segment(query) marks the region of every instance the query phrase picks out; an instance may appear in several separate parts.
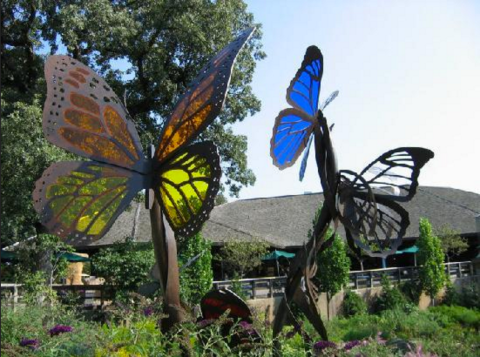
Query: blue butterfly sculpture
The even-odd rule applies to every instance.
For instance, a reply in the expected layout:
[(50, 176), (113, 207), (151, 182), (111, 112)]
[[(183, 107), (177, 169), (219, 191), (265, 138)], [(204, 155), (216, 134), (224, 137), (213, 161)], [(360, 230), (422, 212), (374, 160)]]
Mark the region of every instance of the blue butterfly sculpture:
[(318, 289), (313, 281), (317, 270), (316, 261), (317, 254), (328, 247), (333, 241), (334, 235), (327, 237), (327, 231), (332, 221), (337, 228), (339, 220), (344, 226), (348, 243), (355, 253), (360, 255), (360, 248), (372, 256), (383, 257), (395, 253), (409, 224), (408, 212), (397, 202), (407, 202), (417, 193), (419, 171), (434, 155), (431, 150), (415, 147), (404, 147), (391, 150), (383, 154), (366, 167), (360, 174), (347, 170), (338, 170), (335, 152), (330, 136), (331, 130), (322, 111), (339, 93), (335, 91), (319, 109), (318, 102), (324, 65), (321, 51), (316, 46), (310, 46), (307, 50), (301, 66), (287, 90), (287, 101), (292, 107), (281, 111), (275, 121), (271, 143), (271, 154), (274, 164), (281, 169), (292, 166), (305, 149), (305, 153), (300, 172), (300, 180), (304, 175), (310, 144), (315, 138), (315, 153), (318, 171), (324, 195), (324, 203), (311, 238), (295, 258), (290, 267), (285, 293), (274, 322), (274, 337), (278, 334), (285, 323), (297, 324), (288, 306), (294, 301), (324, 339), (328, 338), (315, 304), (318, 298)]

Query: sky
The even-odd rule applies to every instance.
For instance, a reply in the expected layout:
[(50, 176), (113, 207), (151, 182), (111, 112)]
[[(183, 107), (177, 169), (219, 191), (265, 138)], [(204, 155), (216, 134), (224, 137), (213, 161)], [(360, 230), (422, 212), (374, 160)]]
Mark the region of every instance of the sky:
[(419, 179), (420, 185), (449, 187), (480, 193), (480, 1), (366, 1), (247, 0), (249, 10), (262, 25), (263, 37), (262, 41), (267, 58), (257, 64), (252, 87), (262, 104), (261, 112), (234, 125), (234, 132), (248, 136), (248, 164), (257, 177), (255, 185), (241, 190), (240, 199), (289, 195), (321, 191), (314, 155), (311, 153), (304, 181), (299, 183), (298, 175), (300, 160), (293, 166), (280, 172), (273, 164), (270, 155), (270, 141), (274, 121), (279, 111), (288, 107), (285, 99), (287, 87), (300, 66), (307, 47), (316, 44), (325, 56), (320, 102), (336, 89), (341, 92), (324, 113), (330, 123), (336, 123), (332, 134), (340, 169), (349, 169), (358, 172), (384, 152), (401, 146), (420, 146), (433, 150), (436, 156), (423, 168)]

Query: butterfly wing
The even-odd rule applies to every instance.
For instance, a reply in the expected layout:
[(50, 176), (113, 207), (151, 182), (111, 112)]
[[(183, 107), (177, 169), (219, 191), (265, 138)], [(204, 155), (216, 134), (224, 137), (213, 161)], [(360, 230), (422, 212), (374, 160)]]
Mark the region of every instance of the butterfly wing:
[[(408, 213), (395, 201), (404, 202), (408, 201), (415, 195), (418, 184), (418, 177), (421, 169), (434, 155), (432, 151), (422, 148), (406, 147), (392, 150), (385, 153), (371, 163), (358, 175), (350, 171), (340, 171), (340, 180), (338, 192), (338, 203), (337, 207), (341, 221), (349, 231), (356, 245), (362, 248), (371, 256), (384, 257), (396, 251), (409, 224)], [(372, 178), (368, 179), (363, 177), (374, 172)]]
[(244, 300), (230, 290), (226, 289), (216, 289), (210, 291), (202, 298), (200, 303), (202, 314), (205, 319), (217, 319), (228, 310), (230, 310), (229, 317), (242, 320), (243, 321), (252, 322), (252, 314), (250, 309)]
[(314, 127), (313, 118), (306, 115), (297, 109), (291, 108), (281, 111), (277, 117), (273, 129), (273, 133), (271, 141), (271, 155), (274, 165), (282, 169), (292, 166), (306, 147)]
[(90, 243), (102, 237), (108, 230), (116, 219), (128, 205), (138, 191), (144, 187), (144, 176), (132, 171), (108, 165), (91, 162), (59, 162), (51, 165), (37, 182), (33, 195), (35, 209), (39, 213), (42, 224), (52, 233), (64, 238), (68, 244), (83, 243)]
[[(414, 147), (399, 148), (386, 152), (371, 163), (359, 175), (365, 177), (368, 172), (375, 168), (375, 173), (372, 178), (365, 181), (373, 191), (377, 197), (381, 196), (392, 200), (404, 202), (408, 201), (415, 195), (418, 184), (418, 178), (421, 169), (430, 159), (434, 157), (434, 153), (427, 149)], [(355, 183), (357, 190), (364, 190), (364, 184), (360, 182)], [(388, 191), (395, 192), (392, 195)]]
[[(351, 237), (356, 245), (362, 249), (370, 256), (384, 258), (394, 253), (400, 245), (406, 230), (410, 223), (408, 212), (404, 209), (396, 202), (384, 197), (375, 197), (375, 216), (354, 210), (355, 214), (347, 215), (343, 211), (341, 219)], [(361, 203), (369, 200), (361, 193), (357, 193), (353, 199), (354, 203), (347, 203), (347, 206), (352, 205), (358, 208)], [(351, 242), (348, 243), (352, 246)]]
[(302, 111), (308, 115), (314, 117), (318, 109), (318, 102), (323, 72), (323, 57), (321, 51), (315, 46), (310, 46), (307, 49), (304, 59), (300, 68), (297, 72), (288, 89), (287, 90), (287, 102), (294, 107)]
[(50, 142), (71, 152), (98, 161), (112, 164), (140, 172), (145, 172), (147, 168), (139, 138), (134, 125), (122, 103), (105, 81), (87, 66), (67, 56), (49, 56), (45, 66), (45, 74), (47, 85), (47, 96), (43, 113), (43, 128), (45, 136)]
[(154, 186), (155, 192), (159, 198), (164, 212), (174, 232), (181, 236), (188, 237), (197, 233), (208, 218), (210, 212), (214, 205), (214, 200), (219, 188), (221, 173), (220, 161), (216, 146), (210, 142), (202, 142), (187, 147), (179, 151), (177, 155), (162, 166), (158, 171)]
[(181, 98), (175, 108), (169, 120), (165, 126), (160, 137), (160, 141), (155, 155), (159, 163), (165, 161), (174, 151), (183, 146), (187, 145), (217, 117), (220, 112), (225, 100), (234, 62), (239, 52), (254, 31), (254, 28), (250, 28), (242, 33), (239, 37), (227, 46), (210, 61), (202, 70), (199, 75), (190, 85), (188, 90)]

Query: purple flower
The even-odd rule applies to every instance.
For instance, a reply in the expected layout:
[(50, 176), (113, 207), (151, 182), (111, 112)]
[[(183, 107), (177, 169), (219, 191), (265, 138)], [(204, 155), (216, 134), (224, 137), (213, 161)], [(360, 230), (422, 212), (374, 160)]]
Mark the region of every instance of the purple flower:
[(212, 324), (215, 320), (213, 319), (205, 319), (201, 320), (197, 322), (197, 326), (200, 328), (203, 328), (208, 326)]
[(57, 325), (50, 329), (49, 332), (52, 337), (63, 333), (70, 332), (74, 329), (70, 326), (64, 325)]
[(324, 350), (328, 348), (336, 348), (337, 346), (334, 342), (328, 341), (317, 341), (319, 342), (315, 343), (313, 347), (315, 351), (319, 352)]
[(250, 335), (252, 335), (257, 334), (257, 333), (252, 324), (251, 324), (246, 321), (241, 321), (239, 322), (239, 326), (241, 326), (245, 332), (246, 332)]
[(33, 350), (34, 350), (38, 349), (39, 345), (40, 344), (38, 339), (30, 339), (22, 338), (22, 339), (19, 344), (20, 346), (24, 347), (28, 347)]
[(359, 345), (362, 345), (362, 341), (356, 340), (355, 340), (347, 342), (344, 346), (344, 350), (348, 351), (355, 347)]
[(146, 307), (145, 309), (144, 307), (143, 313), (145, 317), (148, 317), (152, 315), (153, 313), (154, 312), (152, 307)]

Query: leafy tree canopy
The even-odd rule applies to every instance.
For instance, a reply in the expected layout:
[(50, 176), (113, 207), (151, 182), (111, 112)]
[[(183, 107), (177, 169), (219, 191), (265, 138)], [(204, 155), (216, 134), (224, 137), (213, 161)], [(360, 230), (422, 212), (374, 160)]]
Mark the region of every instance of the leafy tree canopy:
[(217, 259), (221, 261), (226, 269), (232, 276), (242, 278), (249, 272), (261, 265), (261, 258), (268, 253), (269, 244), (264, 241), (257, 239), (249, 241), (244, 241), (234, 240), (225, 242), (224, 246), (221, 248), (219, 257)]
[(466, 239), (461, 237), (459, 232), (453, 229), (447, 225), (443, 225), (440, 229), (436, 231), (436, 236), (440, 237), (442, 249), (444, 253), (447, 257), (448, 263), (452, 256), (458, 255), (466, 251), (469, 247), (468, 243)]
[(433, 234), (432, 227), (428, 219), (421, 218), (419, 224), (420, 236), (417, 242), (417, 245), (419, 249), (418, 258), (420, 266), (419, 273), (420, 282), (423, 290), (433, 299), (440, 290), (445, 284), (447, 280), (443, 263), (444, 263), (444, 254), (442, 248), (440, 239)]
[[(177, 1), (171, 0), (121, 1), (93, 0), (65, 0), (55, 1), (23, 0), (4, 0), (1, 7), (1, 38), (2, 42), (1, 71), (3, 121), (2, 126), (2, 140), (18, 141), (18, 146), (32, 145), (24, 154), (25, 161), (39, 161), (34, 170), (22, 169), (23, 164), (2, 150), (2, 162), (23, 172), (24, 176), (17, 185), (10, 186), (11, 182), (4, 182), (2, 172), (2, 193), (5, 205), (14, 204), (3, 194), (8, 190), (22, 195), (18, 200), (18, 207), (7, 212), (2, 211), (2, 236), (22, 238), (31, 227), (34, 214), (30, 196), (35, 181), (50, 162), (60, 159), (58, 152), (51, 148), (52, 156), (41, 148), (36, 150), (41, 132), (41, 107), (46, 93), (42, 70), (46, 51), (52, 54), (64, 52), (96, 69), (109, 83), (117, 94), (125, 98), (127, 108), (132, 115), (144, 145), (155, 143), (176, 102), (203, 65), (242, 30), (254, 24), (254, 19), (242, 0), (221, 1), (193, 0)], [(213, 139), (218, 146), (222, 161), (225, 185), (232, 196), (238, 196), (241, 187), (254, 184), (255, 176), (247, 166), (247, 140), (245, 136), (235, 135), (229, 126), (260, 110), (260, 102), (252, 92), (251, 83), (256, 61), (266, 56), (261, 50), (261, 32), (258, 28), (253, 38), (240, 54), (235, 66), (225, 106), (220, 116), (202, 135), (202, 139)], [(30, 125), (30, 129), (18, 136), (16, 125)], [(24, 117), (19, 108), (30, 109), (29, 117)], [(19, 119), (15, 124), (5, 124), (13, 118)], [(12, 211), (23, 216), (18, 218)]]
[(213, 280), (211, 242), (203, 238), (200, 232), (191, 237), (179, 246), (179, 256), (181, 291), (181, 296), (183, 300), (191, 304), (199, 304), (202, 297), (211, 289)]

